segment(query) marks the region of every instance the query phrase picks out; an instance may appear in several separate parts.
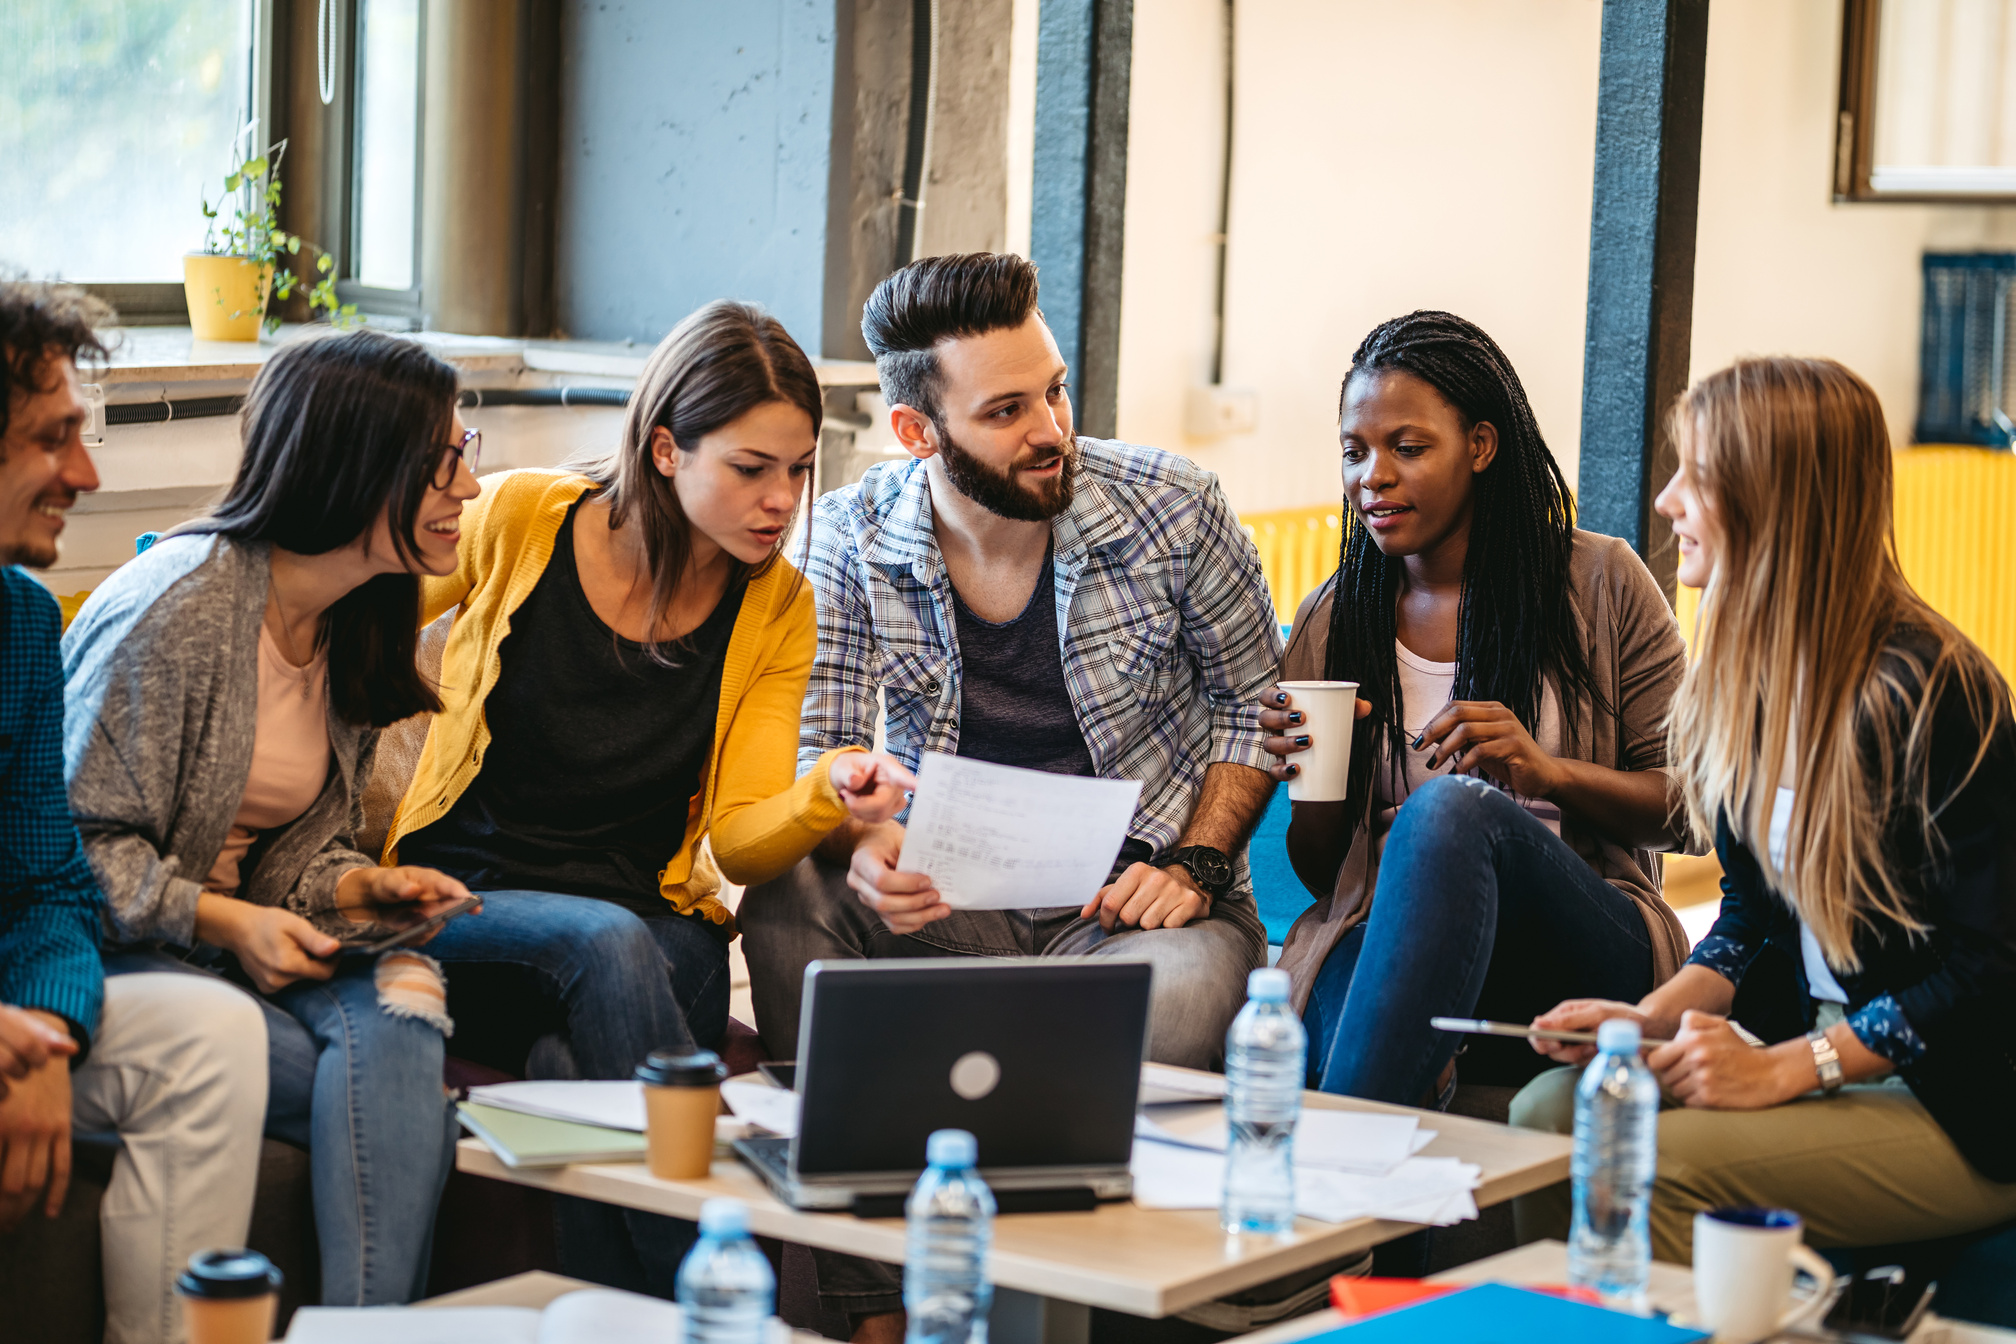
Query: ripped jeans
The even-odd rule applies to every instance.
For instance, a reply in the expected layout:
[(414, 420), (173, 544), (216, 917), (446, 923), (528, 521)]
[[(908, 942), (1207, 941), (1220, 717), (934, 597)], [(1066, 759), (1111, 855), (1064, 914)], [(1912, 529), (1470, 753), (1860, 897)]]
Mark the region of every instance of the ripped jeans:
[[(269, 1084), (265, 1134), (308, 1150), (324, 1306), (398, 1305), (425, 1295), (436, 1207), (452, 1166), (456, 1123), (443, 1086), (444, 1037), (439, 1029), (418, 1018), (388, 1014), (379, 1005), (372, 956), (345, 956), (328, 981), (300, 981), (271, 995), (250, 992), (264, 1012), (268, 1041)], [(163, 952), (130, 952), (106, 956), (107, 973), (172, 970), (201, 975), (216, 974)]]

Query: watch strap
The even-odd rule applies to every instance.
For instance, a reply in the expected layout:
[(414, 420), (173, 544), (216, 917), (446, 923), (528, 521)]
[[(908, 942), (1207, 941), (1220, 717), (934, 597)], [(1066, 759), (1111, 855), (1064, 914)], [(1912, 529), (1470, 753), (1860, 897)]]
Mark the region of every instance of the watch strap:
[(1816, 1028), (1805, 1035), (1812, 1052), (1820, 1084), (1825, 1093), (1830, 1097), (1838, 1093), (1844, 1083), (1844, 1075), (1837, 1050), (1823, 1029)]

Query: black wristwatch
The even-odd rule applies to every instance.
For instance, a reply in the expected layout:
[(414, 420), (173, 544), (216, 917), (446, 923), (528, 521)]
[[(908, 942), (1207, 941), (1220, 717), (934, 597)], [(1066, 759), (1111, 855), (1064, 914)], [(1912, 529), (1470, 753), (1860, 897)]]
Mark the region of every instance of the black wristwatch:
[(1234, 874), (1232, 860), (1222, 851), (1208, 846), (1194, 845), (1177, 849), (1167, 854), (1163, 866), (1181, 866), (1188, 871), (1199, 888), (1215, 901), (1223, 897), (1231, 888)]

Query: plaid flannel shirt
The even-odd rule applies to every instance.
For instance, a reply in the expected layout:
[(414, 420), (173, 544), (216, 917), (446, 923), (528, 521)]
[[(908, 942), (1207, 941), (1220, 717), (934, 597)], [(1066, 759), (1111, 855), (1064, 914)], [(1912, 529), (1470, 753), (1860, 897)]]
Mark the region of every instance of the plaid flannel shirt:
[[(1267, 768), (1256, 696), (1274, 679), (1283, 644), (1257, 553), (1211, 474), (1178, 455), (1113, 441), (1080, 438), (1074, 502), (1053, 523), (1055, 594), (1064, 678), (1082, 735), (1099, 777), (1139, 780), (1145, 785), (1128, 834), (1158, 859), (1173, 847), (1195, 808), (1206, 766), (1219, 761)], [(889, 752), (914, 769), (925, 751), (957, 753), (961, 667), (951, 584), (936, 540), (924, 465), (905, 459), (872, 467), (860, 483), (825, 495), (815, 504), (806, 572), (817, 595), (819, 640), (801, 721), (800, 772), (837, 745), (873, 745), (881, 692)], [(1234, 890), (1251, 890), (1242, 851)]]

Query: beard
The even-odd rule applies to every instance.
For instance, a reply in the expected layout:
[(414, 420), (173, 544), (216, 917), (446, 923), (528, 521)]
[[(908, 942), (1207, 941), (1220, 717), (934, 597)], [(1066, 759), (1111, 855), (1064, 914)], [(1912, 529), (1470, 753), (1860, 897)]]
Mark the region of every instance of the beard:
[[(1018, 467), (995, 469), (956, 444), (942, 425), (937, 425), (941, 457), (951, 484), (970, 500), (998, 516), (1017, 521), (1048, 522), (1069, 508), (1074, 496), (1076, 460), (1075, 438), (1057, 449), (1063, 463), (1056, 477), (1032, 488), (1016, 479)], [(1047, 464), (1048, 459), (1019, 464), (1023, 467)]]

